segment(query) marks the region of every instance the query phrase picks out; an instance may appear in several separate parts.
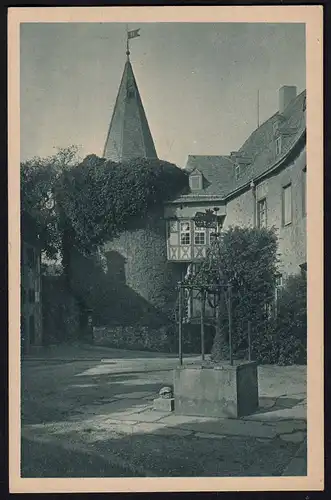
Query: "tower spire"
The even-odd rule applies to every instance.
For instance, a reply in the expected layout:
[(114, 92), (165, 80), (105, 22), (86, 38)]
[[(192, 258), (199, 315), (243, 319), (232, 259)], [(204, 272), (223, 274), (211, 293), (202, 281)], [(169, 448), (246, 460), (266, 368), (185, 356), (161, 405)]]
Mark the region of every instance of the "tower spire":
[(127, 161), (136, 158), (157, 158), (156, 151), (140, 95), (133, 71), (130, 59), (129, 41), (139, 36), (139, 29), (129, 31), (126, 25), (127, 40), (126, 43), (126, 52), (127, 58), (112, 116), (104, 148), (103, 156), (108, 159), (116, 162)]

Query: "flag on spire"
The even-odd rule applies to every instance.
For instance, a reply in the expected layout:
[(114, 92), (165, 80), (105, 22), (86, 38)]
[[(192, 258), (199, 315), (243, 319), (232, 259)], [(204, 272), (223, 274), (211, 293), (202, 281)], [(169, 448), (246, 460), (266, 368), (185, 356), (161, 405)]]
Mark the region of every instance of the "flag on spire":
[(131, 30), (127, 32), (128, 40), (129, 40), (133, 38), (139, 37), (140, 35), (139, 30), (140, 32), (140, 27), (139, 29), (133, 30)]

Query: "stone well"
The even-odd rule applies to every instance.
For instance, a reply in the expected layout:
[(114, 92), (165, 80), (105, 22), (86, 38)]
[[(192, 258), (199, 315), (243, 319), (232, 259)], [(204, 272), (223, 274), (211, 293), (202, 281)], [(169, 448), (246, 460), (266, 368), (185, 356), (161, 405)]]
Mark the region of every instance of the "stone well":
[(175, 413), (186, 415), (205, 416), (227, 418), (237, 418), (254, 413), (258, 408), (258, 389), (257, 366), (256, 362), (236, 362), (232, 365), (226, 362), (218, 365), (183, 366), (179, 367), (174, 370), (174, 389)]

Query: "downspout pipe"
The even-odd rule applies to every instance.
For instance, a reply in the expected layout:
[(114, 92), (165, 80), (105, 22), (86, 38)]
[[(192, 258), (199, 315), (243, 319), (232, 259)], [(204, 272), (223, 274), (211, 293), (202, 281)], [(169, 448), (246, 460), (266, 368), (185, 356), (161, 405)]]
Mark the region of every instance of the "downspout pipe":
[(254, 229), (257, 225), (256, 216), (256, 187), (254, 181), (252, 180), (250, 184), (251, 192), (252, 190), (253, 204), (253, 225)]

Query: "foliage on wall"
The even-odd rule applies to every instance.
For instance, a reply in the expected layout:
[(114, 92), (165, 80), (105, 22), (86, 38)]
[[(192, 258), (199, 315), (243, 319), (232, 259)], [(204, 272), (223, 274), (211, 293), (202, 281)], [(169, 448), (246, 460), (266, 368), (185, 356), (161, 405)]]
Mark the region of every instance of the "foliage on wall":
[(158, 160), (139, 159), (124, 163), (114, 163), (91, 154), (81, 163), (63, 175), (58, 193), (59, 202), (69, 220), (77, 245), (88, 251), (117, 235), (124, 230), (129, 229), (146, 216), (146, 212), (156, 205), (160, 205), (166, 200), (176, 195), (186, 185), (186, 174), (174, 165), (164, 161)]
[(95, 155), (89, 155), (82, 162), (78, 155), (78, 148), (73, 146), (66, 149), (61, 149), (53, 156), (46, 158), (34, 158), (21, 164), (21, 200), (22, 212), (26, 211), (35, 219), (41, 239), (42, 248), (52, 258), (58, 251), (63, 252), (65, 246), (72, 245), (87, 253), (95, 251), (97, 246), (143, 219), (149, 209), (176, 195), (187, 184), (187, 176), (182, 170), (170, 163), (155, 159), (137, 159), (122, 164), (108, 161)]

